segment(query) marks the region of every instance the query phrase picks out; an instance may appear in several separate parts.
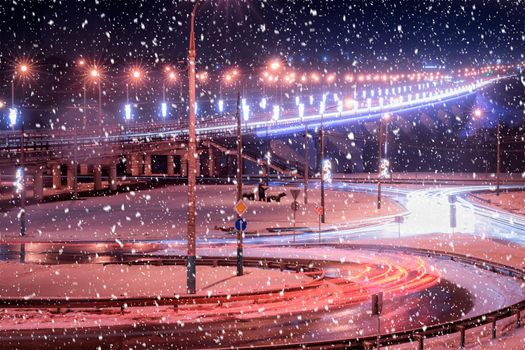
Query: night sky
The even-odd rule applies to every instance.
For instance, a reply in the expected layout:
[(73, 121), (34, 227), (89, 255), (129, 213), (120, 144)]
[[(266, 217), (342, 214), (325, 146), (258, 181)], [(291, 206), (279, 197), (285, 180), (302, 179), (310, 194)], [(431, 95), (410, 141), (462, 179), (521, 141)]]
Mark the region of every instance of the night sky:
[[(523, 1), (434, 1), (430, 0), (414, 1), (307, 1), (222, 1), (206, 1), (198, 15), (198, 45), (200, 63), (211, 68), (234, 64), (245, 66), (263, 64), (269, 57), (281, 55), (297, 66), (321, 67), (334, 65), (359, 69), (389, 69), (396, 70), (419, 68), (425, 63), (437, 63), (451, 66), (493, 62), (499, 58), (505, 61), (522, 60), (525, 44)], [(52, 56), (74, 61), (79, 55), (95, 58), (109, 65), (139, 62), (153, 67), (155, 62), (183, 60), (186, 56), (189, 14), (193, 5), (187, 1), (138, 0), (32, 1), (3, 1), (0, 10), (1, 59), (4, 68), (18, 56), (29, 56), (37, 59)]]

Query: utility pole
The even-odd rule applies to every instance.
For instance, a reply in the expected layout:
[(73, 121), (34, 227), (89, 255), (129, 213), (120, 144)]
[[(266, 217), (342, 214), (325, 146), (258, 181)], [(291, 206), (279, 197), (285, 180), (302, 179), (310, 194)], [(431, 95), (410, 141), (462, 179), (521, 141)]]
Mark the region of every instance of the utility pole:
[(77, 156), (78, 142), (77, 130), (75, 127), (74, 134), (74, 148), (73, 153), (74, 157), (73, 166), (74, 175), (73, 182), (73, 198), (76, 199), (78, 198), (78, 154)]
[(194, 6), (191, 14), (190, 35), (189, 41), (188, 62), (189, 92), (189, 108), (188, 149), (188, 217), (187, 236), (188, 234), (187, 252), (187, 290), (188, 294), (196, 294), (196, 204), (196, 162), (195, 158), (196, 150), (196, 117), (195, 112), (196, 90), (195, 84), (196, 74), (196, 70), (195, 66), (196, 62), (195, 33), (195, 18), (199, 3), (198, 0)]
[[(236, 112), (237, 130), (237, 171), (236, 175), (237, 181), (237, 202), (242, 201), (242, 174), (243, 170), (242, 149), (241, 117), (240, 112), (240, 83), (237, 94), (237, 108)], [(237, 241), (238, 245), (237, 250), (237, 276), (243, 276), (243, 229), (237, 231)], [(240, 215), (238, 215), (238, 219), (242, 219)]]
[(103, 126), (102, 109), (102, 91), (101, 87), (102, 83), (101, 79), (99, 79), (98, 84), (98, 91), (99, 103), (98, 110), (99, 120), (100, 126)]
[(25, 209), (26, 195), (26, 191), (25, 160), (25, 150), (24, 141), (25, 143), (24, 136), (25, 138), (24, 131), (24, 126), (22, 121), (21, 134), (21, 160), (20, 158), (21, 164), (21, 186), (20, 201), (21, 201), (20, 205), (21, 209), (20, 214), (20, 235), (23, 236), (26, 234), (26, 214)]
[(496, 153), (497, 151), (496, 170), (497, 185), (496, 188), (496, 195), (499, 196), (500, 194), (500, 157), (501, 159), (500, 150), (500, 145), (501, 141), (500, 132), (500, 122), (499, 117), (498, 115), (497, 126), (497, 148)]
[(308, 158), (309, 160), (308, 151), (308, 127), (305, 123), (304, 147), (304, 159), (305, 157), (304, 166), (304, 204), (308, 204), (308, 188), (309, 168), (309, 163)]
[(378, 196), (377, 201), (377, 209), (381, 209), (381, 170), (382, 148), (382, 137), (383, 131), (382, 124), (383, 126), (383, 121), (381, 118), (379, 122), (378, 141), (378, 177), (377, 181), (378, 185), (377, 192)]
[(324, 168), (323, 170), (324, 164), (324, 160), (325, 156), (324, 155), (325, 151), (324, 138), (325, 137), (324, 132), (324, 125), (323, 121), (324, 117), (324, 113), (322, 114), (321, 115), (321, 131), (320, 129), (321, 137), (321, 155), (320, 159), (321, 167), (320, 166), (321, 174), (321, 205), (322, 209), (321, 222), (325, 223), (325, 193)]
[(268, 124), (266, 124), (266, 176), (265, 178), (266, 186), (269, 186), (269, 181), (270, 163), (271, 159), (270, 152), (271, 147), (270, 140), (268, 137)]
[(83, 128), (85, 129), (87, 126), (87, 117), (86, 112), (87, 114), (86, 107), (87, 109), (86, 92), (86, 84), (84, 81), (83, 86)]

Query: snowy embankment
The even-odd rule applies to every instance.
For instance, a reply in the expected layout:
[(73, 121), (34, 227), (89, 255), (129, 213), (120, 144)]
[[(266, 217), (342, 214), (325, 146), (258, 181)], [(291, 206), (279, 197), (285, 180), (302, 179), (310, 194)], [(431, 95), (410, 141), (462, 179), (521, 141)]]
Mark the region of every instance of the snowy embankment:
[[(187, 187), (181, 185), (115, 194), (111, 196), (84, 198), (80, 200), (45, 203), (27, 206), (27, 240), (115, 240), (184, 239), (186, 234), (187, 220)], [(197, 232), (199, 240), (215, 237), (225, 237), (222, 229), (233, 228), (236, 217), (233, 207), (236, 201), (235, 189), (234, 185), (210, 185), (197, 187)], [(375, 195), (357, 192), (344, 192), (327, 189), (326, 194), (326, 228), (333, 225), (396, 214), (405, 210), (399, 205), (385, 197), (381, 211), (376, 209)], [(247, 201), (248, 209), (244, 216), (248, 222), (248, 233), (265, 233), (271, 228), (293, 227), (291, 204), (293, 200), (288, 187), (271, 187), (268, 194), (288, 193), (279, 203), (271, 202)], [(318, 218), (315, 209), (320, 203), (320, 191), (312, 188), (309, 192), (309, 203), (304, 206), (302, 195), (298, 199), (300, 205), (296, 219), (296, 227), (310, 227), (317, 228)], [(0, 214), (0, 241), (19, 240), (18, 210), (14, 209)], [(248, 193), (256, 189), (252, 186), (245, 186), (243, 192)]]

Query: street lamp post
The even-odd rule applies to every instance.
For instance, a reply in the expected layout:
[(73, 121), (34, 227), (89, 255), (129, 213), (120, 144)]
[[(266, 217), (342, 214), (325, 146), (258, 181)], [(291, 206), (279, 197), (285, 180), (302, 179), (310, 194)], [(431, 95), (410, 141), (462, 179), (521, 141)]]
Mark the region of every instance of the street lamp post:
[(322, 113), (321, 116), (321, 128), (320, 132), (321, 136), (321, 155), (320, 159), (321, 163), (320, 169), (321, 171), (321, 204), (322, 210), (321, 219), (321, 223), (325, 223), (325, 189), (324, 172), (323, 168), (324, 164), (325, 144), (324, 137), (325, 139), (324, 127), (324, 123), (323, 121), (324, 117), (324, 113)]
[[(243, 170), (242, 149), (241, 117), (240, 114), (240, 83), (237, 93), (237, 108), (236, 112), (237, 132), (237, 175), (236, 173), (237, 181), (237, 203), (242, 199), (242, 174)], [(238, 245), (237, 250), (237, 276), (243, 276), (243, 229), (237, 231), (237, 241)], [(238, 219), (241, 218), (239, 214)]]
[(308, 149), (308, 127), (306, 123), (305, 125), (304, 146), (304, 159), (305, 157), (304, 165), (304, 204), (308, 204), (308, 188), (309, 168), (309, 163), (308, 158), (309, 160)]
[(101, 127), (103, 126), (102, 107), (102, 92), (101, 88), (102, 82), (99, 78), (98, 81), (98, 97), (99, 101), (98, 108), (98, 113), (99, 123)]
[(496, 145), (497, 143), (496, 151), (497, 153), (496, 158), (496, 184), (497, 182), (496, 189), (496, 195), (499, 196), (500, 194), (500, 165), (501, 159), (500, 146), (501, 142), (500, 127), (500, 122), (499, 117), (498, 115), (497, 124), (497, 140)]
[[(20, 146), (20, 169), (19, 177), (20, 185), (20, 235), (24, 236), (26, 232), (26, 217), (25, 206), (26, 202), (25, 171), (25, 164), (24, 125), (22, 120), (21, 123)], [(16, 73), (18, 73), (22, 76), (29, 74), (30, 66), (26, 63), (22, 63), (16, 67), (16, 72), (12, 75), (11, 90), (11, 106), (12, 110), (15, 115), (15, 120), (11, 120), (13, 130), (15, 129), (16, 121), (16, 117), (18, 117), (18, 112), (15, 106), (15, 83)]]
[(383, 126), (383, 121), (381, 118), (379, 122), (378, 139), (378, 179), (377, 186), (378, 184), (377, 191), (377, 209), (381, 209), (381, 170), (382, 148)]
[(86, 89), (86, 84), (84, 81), (83, 86), (83, 124), (84, 130), (87, 126), (87, 114), (86, 116), (87, 110), (86, 111), (87, 106), (87, 102)]
[(196, 195), (196, 162), (195, 158), (196, 148), (196, 117), (195, 112), (196, 90), (195, 86), (196, 74), (195, 63), (196, 65), (195, 30), (195, 17), (199, 4), (198, 0), (194, 5), (191, 15), (189, 44), (188, 59), (189, 95), (189, 124), (188, 135), (189, 139), (188, 146), (188, 218), (187, 233), (188, 237), (187, 248), (187, 290), (188, 294), (195, 294), (196, 290), (196, 225), (195, 221), (196, 217), (195, 209)]

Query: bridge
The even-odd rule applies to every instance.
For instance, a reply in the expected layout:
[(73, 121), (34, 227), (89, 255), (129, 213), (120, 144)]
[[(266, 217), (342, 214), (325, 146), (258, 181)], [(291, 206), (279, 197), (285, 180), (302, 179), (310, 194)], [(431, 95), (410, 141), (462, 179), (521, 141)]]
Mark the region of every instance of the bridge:
[[(51, 174), (53, 188), (61, 188), (61, 166), (67, 165), (67, 186), (71, 189), (76, 181), (77, 172), (83, 175), (93, 174), (95, 190), (102, 190), (102, 170), (107, 171), (110, 190), (117, 190), (117, 166), (123, 158), (129, 176), (152, 176), (151, 157), (156, 156), (166, 157), (167, 167), (166, 176), (186, 176), (188, 126), (182, 121), (161, 121), (163, 122), (108, 125), (87, 128), (80, 130), (73, 128), (5, 131), (0, 133), (0, 169), (3, 175), (13, 178), (17, 167), (23, 167), (33, 182), (35, 200), (43, 199), (44, 174)], [(455, 102), (478, 92), (498, 82), (513, 77), (508, 74), (493, 73), (473, 76), (461, 75), (453, 76), (442, 75), (440, 79), (421, 82), (400, 81), (392, 82), (387, 86), (380, 82), (370, 82), (346, 97), (338, 93), (325, 93), (315, 96), (308, 96), (301, 109), (298, 102), (286, 109), (278, 105), (254, 108), (255, 113), (248, 117), (242, 113), (241, 134), (261, 138), (268, 138), (289, 134), (303, 133), (305, 129), (316, 130), (321, 124), (328, 128), (374, 120), (385, 114), (402, 114), (434, 106)], [(203, 117), (199, 120), (197, 130), (198, 139), (197, 176), (201, 171), (201, 161), (207, 162), (207, 176), (214, 176), (216, 172), (216, 154), (236, 155), (233, 149), (221, 143), (220, 139), (235, 137), (237, 125), (235, 114), (225, 114), (220, 116)], [(245, 152), (242, 157), (260, 167), (260, 175), (266, 175), (270, 168), (276, 172), (289, 174), (290, 168), (283, 164), (268, 163), (261, 157)]]

